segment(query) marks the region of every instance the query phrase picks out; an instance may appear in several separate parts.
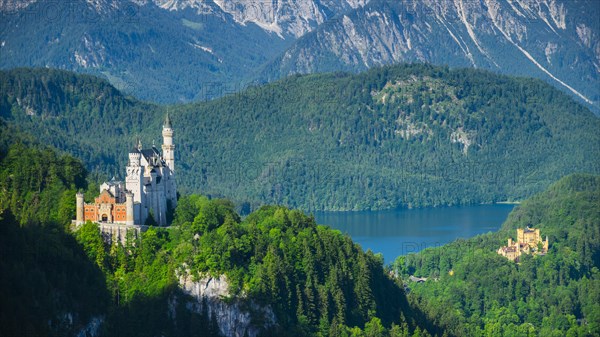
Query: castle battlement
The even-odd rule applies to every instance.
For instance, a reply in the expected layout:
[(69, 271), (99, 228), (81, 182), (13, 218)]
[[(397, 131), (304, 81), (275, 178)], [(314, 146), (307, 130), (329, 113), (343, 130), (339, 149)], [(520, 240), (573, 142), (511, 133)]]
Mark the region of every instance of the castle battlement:
[(79, 226), (87, 221), (96, 222), (109, 229), (110, 225), (140, 226), (154, 224), (161, 226), (167, 226), (166, 214), (169, 210), (175, 208), (177, 204), (177, 190), (175, 180), (174, 158), (173, 129), (168, 113), (163, 126), (163, 154), (154, 146), (148, 149), (144, 149), (139, 139), (136, 145), (129, 153), (129, 161), (127, 166), (125, 183), (114, 178), (100, 186), (100, 194), (93, 203), (85, 203), (83, 194), (78, 192), (76, 197), (77, 207), (75, 224)]

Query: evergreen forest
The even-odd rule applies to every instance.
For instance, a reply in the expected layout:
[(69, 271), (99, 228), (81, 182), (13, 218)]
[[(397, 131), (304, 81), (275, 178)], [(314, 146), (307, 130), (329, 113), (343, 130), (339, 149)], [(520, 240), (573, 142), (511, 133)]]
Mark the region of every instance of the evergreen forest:
[(122, 94), (107, 82), (96, 77), (49, 69), (17, 69), (0, 73), (0, 117), (6, 125), (30, 135), (39, 143), (54, 147), (81, 160), (90, 172), (90, 181), (97, 183), (113, 177), (123, 178), (128, 152), (139, 137), (145, 147), (161, 144), (161, 126), (167, 111), (174, 122), (178, 184), (183, 194), (198, 194), (233, 200), (244, 216), (264, 204), (277, 204), (304, 210), (367, 210), (485, 203), (522, 200), (539, 192), (561, 177), (575, 172), (600, 173), (598, 161), (588, 159), (600, 157), (600, 120), (568, 96), (539, 80), (506, 77), (479, 70), (457, 69), (415, 64), (376, 68), (360, 74), (340, 73), (294, 76), (269, 84), (255, 87), (208, 102), (167, 106), (146, 103)]

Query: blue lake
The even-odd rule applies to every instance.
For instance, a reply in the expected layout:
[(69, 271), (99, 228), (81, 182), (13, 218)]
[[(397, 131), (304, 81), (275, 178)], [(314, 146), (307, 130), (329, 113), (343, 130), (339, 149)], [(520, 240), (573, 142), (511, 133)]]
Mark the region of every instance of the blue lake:
[(397, 256), (419, 251), (425, 248), (439, 246), (453, 241), (459, 238), (467, 238), (499, 229), (515, 205), (497, 204), (493, 205), (459, 206), (453, 207), (413, 209), (406, 209), (378, 211), (344, 212), (318, 212), (314, 214), (317, 223), (327, 225), (346, 233), (365, 250), (370, 249), (375, 253), (382, 253), (387, 264), (393, 262)]

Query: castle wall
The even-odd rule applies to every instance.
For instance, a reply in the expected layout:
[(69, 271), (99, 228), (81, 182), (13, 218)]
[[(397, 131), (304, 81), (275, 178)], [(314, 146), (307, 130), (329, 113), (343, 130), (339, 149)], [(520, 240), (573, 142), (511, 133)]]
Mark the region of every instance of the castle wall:
[(166, 168), (166, 175), (165, 173), (166, 181), (166, 192), (165, 194), (167, 199), (170, 200), (172, 206), (174, 209), (177, 205), (177, 198), (176, 185), (174, 173), (170, 168)]
[(125, 245), (127, 239), (128, 233), (131, 233), (131, 236), (135, 239), (139, 238), (141, 232), (145, 232), (148, 228), (145, 226), (137, 226), (122, 224), (117, 224), (113, 223), (109, 224), (105, 223), (100, 223), (99, 226), (100, 231), (103, 237), (106, 242), (118, 242)]
[(84, 209), (84, 221), (88, 221), (97, 222), (98, 220), (98, 209), (97, 205), (91, 204), (85, 204)]
[(127, 211), (126, 204), (117, 204), (119, 205), (115, 205), (115, 207), (113, 210), (113, 221), (116, 222), (121, 222), (125, 223), (127, 220)]
[(84, 222), (88, 220), (94, 222), (106, 222), (125, 223), (127, 219), (127, 211), (125, 203), (121, 204), (115, 204), (84, 204), (83, 211), (84, 209)]
[(143, 197), (142, 189), (143, 183), (143, 177), (144, 167), (140, 166), (139, 159), (137, 163), (131, 163), (127, 168), (126, 185), (126, 189), (134, 194), (134, 202), (143, 203), (142, 197)]
[(165, 188), (164, 184), (161, 178), (161, 183), (157, 183), (158, 176), (154, 175), (150, 181), (150, 184), (144, 186), (144, 191), (143, 191), (146, 196), (146, 206), (148, 213), (152, 212), (154, 219), (160, 226), (164, 226), (167, 224), (166, 217), (167, 206), (166, 201)]
[(126, 219), (125, 223), (128, 225), (133, 225), (135, 224), (134, 217), (134, 204), (133, 195), (131, 192), (127, 192), (126, 195), (126, 211), (125, 213)]

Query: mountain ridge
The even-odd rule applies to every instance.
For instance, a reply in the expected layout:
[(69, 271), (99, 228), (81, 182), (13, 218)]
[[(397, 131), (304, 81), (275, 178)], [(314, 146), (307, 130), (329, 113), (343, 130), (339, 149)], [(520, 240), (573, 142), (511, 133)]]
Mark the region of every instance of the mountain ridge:
[(600, 24), (593, 18), (600, 15), (600, 3), (593, 1), (520, 0), (450, 1), (389, 1), (333, 0), (327, 1), (255, 2), (183, 0), (142, 0), (127, 2), (79, 0), (61, 4), (50, 1), (3, 1), (0, 5), (0, 29), (3, 33), (0, 45), (0, 69), (27, 66), (55, 67), (103, 76), (118, 88), (143, 99), (169, 103), (207, 100), (241, 90), (249, 84), (274, 80), (295, 73), (326, 72), (340, 70), (357, 72), (371, 67), (401, 62), (425, 62), (456, 67), (480, 67), (500, 73), (538, 77), (570, 93), (599, 114)]
[(227, 14), (213, 8), (215, 14), (199, 14), (192, 10), (168, 11), (150, 3), (139, 5), (133, 2), (108, 1), (88, 2), (80, 0), (65, 2), (39, 1), (19, 10), (10, 12), (0, 12), (2, 36), (0, 46), (0, 67), (4, 69), (27, 66), (60, 68), (105, 77), (115, 86), (142, 99), (160, 102), (180, 102), (207, 100), (221, 95), (223, 90), (238, 90), (249, 78), (256, 68), (285, 48), (287, 42), (253, 24), (244, 26), (238, 24)]
[(541, 78), (569, 92), (598, 112), (600, 97), (599, 85), (600, 61), (600, 24), (592, 19), (594, 13), (600, 13), (599, 2), (589, 1), (560, 2), (540, 0), (529, 3), (521, 1), (509, 2), (491, 0), (477, 2), (451, 1), (401, 1), (397, 2), (374, 1), (339, 18), (328, 22), (296, 41), (292, 46), (265, 68), (262, 75), (265, 79), (297, 73), (307, 73), (336, 70), (359, 71), (370, 67), (399, 62), (427, 62), (458, 67), (466, 66), (479, 67), (512, 75), (521, 75), (525, 73), (533, 77)]

